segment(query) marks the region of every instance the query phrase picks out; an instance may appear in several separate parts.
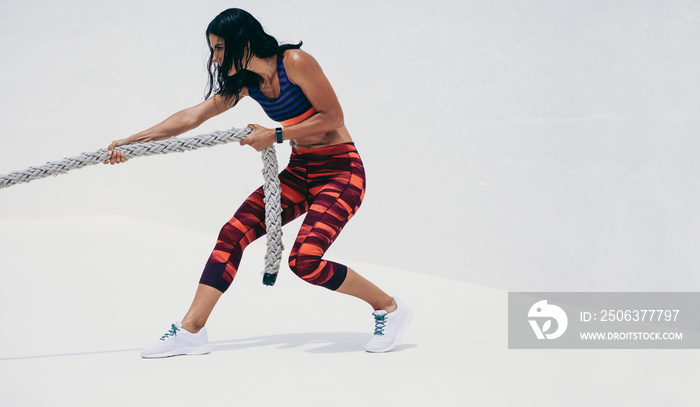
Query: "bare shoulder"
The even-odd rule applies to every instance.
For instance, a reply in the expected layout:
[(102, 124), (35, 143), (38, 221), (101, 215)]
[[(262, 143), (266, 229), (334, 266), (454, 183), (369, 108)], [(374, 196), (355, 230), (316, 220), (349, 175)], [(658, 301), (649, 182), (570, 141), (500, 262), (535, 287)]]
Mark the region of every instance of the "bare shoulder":
[(290, 49), (285, 52), (283, 62), (286, 71), (290, 80), (294, 83), (304, 78), (308, 75), (316, 74), (322, 72), (320, 65), (313, 56), (301, 49)]
[(285, 68), (288, 62), (291, 65), (296, 65), (308, 63), (317, 63), (315, 59), (311, 55), (305, 51), (301, 49), (290, 49), (284, 52), (284, 58)]

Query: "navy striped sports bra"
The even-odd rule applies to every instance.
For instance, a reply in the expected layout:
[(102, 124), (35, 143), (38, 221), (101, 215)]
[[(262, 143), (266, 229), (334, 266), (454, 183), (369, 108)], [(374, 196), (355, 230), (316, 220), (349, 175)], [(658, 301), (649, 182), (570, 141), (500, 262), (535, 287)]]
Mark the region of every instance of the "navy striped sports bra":
[(280, 92), (277, 98), (273, 99), (268, 98), (256, 87), (248, 87), (248, 94), (259, 103), (268, 116), (273, 120), (278, 122), (284, 126), (287, 126), (301, 122), (316, 113), (314, 107), (306, 97), (300, 87), (290, 82), (287, 76), (283, 63), (283, 55), (277, 55), (277, 72), (280, 88)]

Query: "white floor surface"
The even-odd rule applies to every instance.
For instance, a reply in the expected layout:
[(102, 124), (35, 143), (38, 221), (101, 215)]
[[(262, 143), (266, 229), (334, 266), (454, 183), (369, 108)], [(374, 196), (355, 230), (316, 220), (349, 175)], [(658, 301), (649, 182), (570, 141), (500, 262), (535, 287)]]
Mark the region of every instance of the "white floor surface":
[(187, 405), (292, 406), (578, 406), (591, 405), (608, 406), (697, 405), (700, 352), (695, 350), (507, 350), (507, 292), (429, 275), (339, 258), (392, 294), (400, 296), (416, 310), (415, 318), (400, 347), (387, 354), (367, 354), (362, 349), (372, 331), (371, 308), (355, 299), (306, 284), (283, 267), (276, 287), (265, 287), (260, 283), (264, 243), (257, 242), (247, 250), (237, 279), (215, 309), (207, 329), (215, 351), (210, 355), (151, 360), (140, 359), (139, 348), (157, 339), (186, 311), (215, 236), (200, 235), (171, 226), (119, 218), (78, 218), (72, 219), (0, 220), (0, 406), (183, 406)]

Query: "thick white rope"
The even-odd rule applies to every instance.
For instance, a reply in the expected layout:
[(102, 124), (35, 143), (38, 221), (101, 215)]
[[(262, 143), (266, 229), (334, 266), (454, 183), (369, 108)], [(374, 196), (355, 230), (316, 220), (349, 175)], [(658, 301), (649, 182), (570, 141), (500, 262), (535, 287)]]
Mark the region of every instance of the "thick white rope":
[[(282, 237), (281, 204), (281, 189), (278, 176), (278, 165), (274, 144), (262, 151), (264, 185), (265, 221), (267, 236), (267, 247), (263, 283), (267, 285), (274, 285), (281, 262), (283, 248)], [(234, 128), (226, 131), (218, 131), (193, 137), (179, 138), (121, 146), (114, 149), (124, 153), (125, 158), (130, 159), (136, 157), (189, 151), (245, 139), (250, 132), (250, 128), (238, 129)], [(33, 166), (21, 171), (12, 172), (4, 175), (0, 175), (0, 189), (50, 176), (54, 176), (91, 165), (99, 164), (110, 158), (106, 148), (89, 153), (83, 153), (78, 156), (69, 157), (40, 166)]]

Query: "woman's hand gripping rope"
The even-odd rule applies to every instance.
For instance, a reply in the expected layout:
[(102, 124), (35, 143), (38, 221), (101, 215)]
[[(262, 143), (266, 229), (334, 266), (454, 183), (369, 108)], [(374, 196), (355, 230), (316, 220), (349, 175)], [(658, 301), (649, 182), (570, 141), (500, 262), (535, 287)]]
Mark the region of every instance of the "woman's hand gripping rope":
[(269, 129), (256, 124), (249, 124), (247, 127), (251, 129), (250, 134), (244, 139), (240, 143), (241, 146), (248, 145), (252, 147), (257, 151), (260, 152), (275, 144), (276, 140), (276, 133), (274, 129)]
[(121, 146), (131, 144), (128, 139), (122, 139), (114, 141), (108, 146), (107, 150), (110, 157), (102, 163), (105, 164), (109, 164), (113, 165), (128, 161), (125, 157), (123, 152), (119, 150), (115, 150), (115, 148)]

